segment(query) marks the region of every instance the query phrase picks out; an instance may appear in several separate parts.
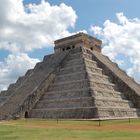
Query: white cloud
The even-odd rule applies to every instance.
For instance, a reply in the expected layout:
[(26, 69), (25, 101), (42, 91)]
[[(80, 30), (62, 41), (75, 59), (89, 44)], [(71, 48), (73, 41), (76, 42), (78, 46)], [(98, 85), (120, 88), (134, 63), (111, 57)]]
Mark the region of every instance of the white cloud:
[(68, 6), (63, 3), (57, 6), (58, 5), (50, 5), (47, 1), (43, 0), (42, 0), (40, 4), (30, 4), (25, 6), (23, 3), (23, 0), (0, 0), (0, 50), (5, 50), (9, 51), (9, 55), (5, 60), (0, 62), (0, 90), (5, 89), (8, 85), (9, 84), (15, 81), (19, 76), (24, 74), (25, 73), (27, 69), (33, 68), (35, 64), (35, 63), (40, 60), (31, 58), (27, 55), (29, 51), (33, 51), (35, 49), (39, 49), (50, 46), (52, 45), (54, 40), (68, 35), (70, 34), (68, 30), (71, 26), (73, 28), (75, 24), (77, 17), (76, 13), (75, 12), (72, 8), (73, 7)]
[(42, 48), (47, 46), (51, 44), (54, 40), (67, 35), (70, 34), (67, 29), (74, 26), (77, 17), (75, 12), (71, 7), (66, 5), (63, 3), (58, 6), (56, 5), (50, 5), (48, 2), (42, 1), (39, 5), (31, 4), (24, 6), (23, 4), (23, 0), (1, 0), (0, 3), (0, 49), (5, 49), (13, 53), (22, 52), (27, 52), (33, 50), (37, 48)]
[[(125, 68), (128, 74), (134, 77), (136, 81), (140, 83), (140, 19), (136, 18), (132, 19), (129, 19), (121, 13), (117, 13), (116, 16), (118, 20), (118, 23), (113, 22), (109, 20), (106, 20), (104, 23), (104, 27), (100, 27), (94, 26), (91, 27), (91, 31), (93, 31), (95, 35), (99, 36), (103, 41), (103, 47), (102, 51), (104, 54), (109, 56), (110, 58), (111, 59), (116, 62), (120, 62), (121, 67)], [(126, 64), (126, 63), (130, 65), (126, 67), (124, 67), (122, 66)], [(127, 60), (125, 59), (128, 58)]]

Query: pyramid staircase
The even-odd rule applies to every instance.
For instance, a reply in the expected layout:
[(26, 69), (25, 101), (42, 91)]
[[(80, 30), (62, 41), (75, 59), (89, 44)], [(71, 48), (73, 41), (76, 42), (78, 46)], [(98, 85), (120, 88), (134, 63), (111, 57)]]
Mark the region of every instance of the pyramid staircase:
[(11, 84), (9, 85), (8, 89), (1, 92), (0, 95), (0, 105), (2, 105), (7, 101), (5, 100), (9, 99), (13, 92), (23, 83), (24, 83), (24, 80), (27, 79), (28, 76), (32, 73), (33, 69), (31, 69), (27, 71), (25, 75), (26, 76), (19, 77), (17, 81), (15, 82), (17, 83)]
[(126, 99), (123, 93), (118, 91), (118, 87), (112, 83), (109, 76), (105, 75), (103, 69), (100, 68), (97, 63), (93, 58), (92, 54), (88, 54), (86, 51), (86, 48), (82, 48), (78, 49), (73, 49), (62, 64), (60, 71), (56, 75), (54, 82), (51, 84), (46, 92), (37, 103), (33, 109), (29, 113), (29, 117), (34, 118), (42, 118), (46, 119), (49, 118), (53, 119), (60, 118), (99, 118), (103, 118), (126, 117), (136, 117), (137, 113), (132, 102)]
[(19, 78), (15, 83), (10, 85), (6, 91), (2, 91), (0, 95), (0, 120), (12, 119), (26, 117), (30, 118), (49, 119), (56, 119), (60, 118), (67, 119), (79, 119), (102, 118), (121, 118), (140, 117), (140, 86), (114, 63), (111, 62), (106, 56), (102, 55), (100, 46), (102, 41), (90, 36), (83, 33), (80, 33), (75, 35), (62, 39), (55, 41), (55, 53), (50, 55), (45, 56), (42, 62), (37, 63), (34, 69), (28, 70), (24, 76)]
[(45, 56), (42, 62), (37, 63), (34, 69), (30, 70), (28, 70), (24, 76), (19, 78), (16, 82), (16, 83), (10, 85), (6, 91), (2, 91), (0, 94), (0, 120), (13, 119), (17, 118), (18, 117), (24, 117), (26, 110), (30, 110), (34, 105), (40, 98), (44, 92), (48, 87), (48, 86), (53, 80), (55, 76), (55, 74), (61, 63), (66, 56), (68, 52), (63, 52), (65, 53), (61, 53), (61, 55), (55, 54)]

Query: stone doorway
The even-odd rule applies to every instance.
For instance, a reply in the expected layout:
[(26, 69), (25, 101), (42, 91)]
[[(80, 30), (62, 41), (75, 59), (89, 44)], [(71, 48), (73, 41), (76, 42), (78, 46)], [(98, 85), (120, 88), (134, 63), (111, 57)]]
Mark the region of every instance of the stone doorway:
[(29, 118), (29, 115), (27, 111), (26, 111), (24, 116), (26, 117), (24, 118)]

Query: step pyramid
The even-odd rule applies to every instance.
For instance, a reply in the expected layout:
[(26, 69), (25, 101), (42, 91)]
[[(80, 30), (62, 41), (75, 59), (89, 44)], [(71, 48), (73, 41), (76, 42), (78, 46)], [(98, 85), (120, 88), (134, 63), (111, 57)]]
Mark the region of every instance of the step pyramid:
[(140, 87), (132, 78), (128, 77), (124, 71), (120, 70), (118, 66), (101, 53), (101, 41), (83, 33), (80, 33), (75, 35), (62, 39), (55, 41), (55, 54), (49, 55), (44, 57), (43, 61), (37, 64), (34, 69), (28, 70), (25, 76), (19, 78), (16, 83), (10, 85), (7, 91), (3, 91), (0, 95), (0, 119), (12, 119), (18, 117), (23, 117), (47, 119), (56, 119), (60, 118), (67, 119), (80, 119), (103, 118), (138, 117), (140, 116)]

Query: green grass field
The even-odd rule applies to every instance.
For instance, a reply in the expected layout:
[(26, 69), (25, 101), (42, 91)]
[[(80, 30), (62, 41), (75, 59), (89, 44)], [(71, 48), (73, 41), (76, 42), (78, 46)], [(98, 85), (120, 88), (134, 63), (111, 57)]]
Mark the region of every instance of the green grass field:
[(36, 120), (24, 120), (8, 121), (4, 121), (0, 122), (0, 140), (140, 140), (140, 120), (136, 119), (134, 121), (134, 119), (130, 121), (130, 124), (128, 120), (123, 120), (105, 121), (101, 121), (101, 126), (99, 126), (99, 122), (97, 121), (58, 121)]

